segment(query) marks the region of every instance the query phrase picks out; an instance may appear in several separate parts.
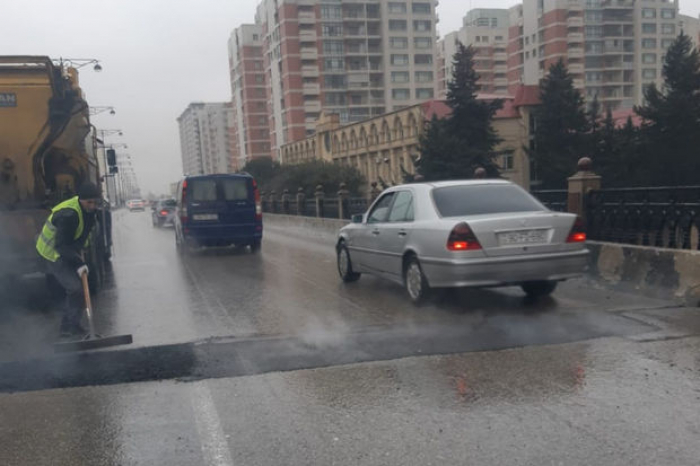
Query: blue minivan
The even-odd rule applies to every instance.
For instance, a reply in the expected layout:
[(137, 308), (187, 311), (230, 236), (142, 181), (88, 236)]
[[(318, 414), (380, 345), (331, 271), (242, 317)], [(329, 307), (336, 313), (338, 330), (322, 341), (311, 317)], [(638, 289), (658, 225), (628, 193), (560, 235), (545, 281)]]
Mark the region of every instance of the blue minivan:
[(245, 174), (230, 174), (187, 176), (178, 183), (176, 198), (177, 202), (175, 221), (176, 246), (180, 252), (184, 253), (195, 247), (238, 246), (249, 246), (252, 252), (260, 250), (262, 238), (262, 207), (257, 183), (251, 175)]

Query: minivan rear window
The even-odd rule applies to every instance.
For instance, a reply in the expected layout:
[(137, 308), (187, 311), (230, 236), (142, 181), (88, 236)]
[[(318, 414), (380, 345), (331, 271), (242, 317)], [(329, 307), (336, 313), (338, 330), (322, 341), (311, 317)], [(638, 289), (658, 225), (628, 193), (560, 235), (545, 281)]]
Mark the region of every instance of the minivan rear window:
[(482, 185), (462, 185), (437, 188), (433, 190), (433, 197), (437, 210), (442, 217), (455, 217), (486, 214), (541, 211), (548, 210), (528, 193), (518, 186), (506, 184), (486, 184)]
[(192, 202), (232, 201), (236, 201), (249, 200), (250, 195), (248, 187), (248, 179), (240, 177), (231, 177), (233, 178), (201, 179), (196, 179), (188, 182), (188, 186)]

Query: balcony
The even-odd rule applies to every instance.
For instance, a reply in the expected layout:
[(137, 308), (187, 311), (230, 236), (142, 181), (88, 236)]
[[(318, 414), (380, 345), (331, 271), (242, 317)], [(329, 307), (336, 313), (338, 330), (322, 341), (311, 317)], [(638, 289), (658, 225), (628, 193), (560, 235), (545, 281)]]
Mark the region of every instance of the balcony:
[(309, 95), (316, 95), (320, 94), (320, 85), (317, 83), (304, 83), (303, 86), (303, 93)]
[(568, 69), (571, 74), (581, 74), (584, 72), (584, 68), (583, 64), (575, 63), (577, 64), (570, 64), (568, 65)]
[(494, 53), (493, 58), (494, 61), (507, 61), (507, 57), (508, 57), (507, 53), (503, 52), (497, 52), (499, 53)]
[(493, 80), (494, 85), (497, 86), (508, 86), (509, 82), (507, 78), (497, 78)]
[(582, 79), (573, 79), (573, 84), (574, 88), (579, 89), (583, 89), (584, 87), (584, 80)]
[(303, 60), (317, 60), (318, 58), (318, 53), (317, 49), (302, 49), (300, 53), (302, 61)]
[(320, 112), (321, 110), (321, 104), (319, 100), (310, 100), (304, 102), (304, 111), (309, 113), (316, 112)]
[(569, 48), (568, 53), (569, 58), (583, 58), (584, 56), (584, 49), (580, 47), (573, 47)]
[(567, 26), (570, 27), (574, 27), (578, 28), (583, 27), (583, 18), (577, 16), (575, 17), (569, 17), (567, 20)]
[(317, 21), (315, 13), (311, 12), (302, 12), (298, 14), (298, 21), (300, 25), (303, 24), (309, 24), (314, 25), (318, 22)]
[(567, 36), (567, 42), (570, 43), (581, 43), (584, 41), (584, 37), (583, 33), (569, 33)]
[(568, 5), (568, 9), (571, 11), (583, 11), (583, 5), (581, 1), (582, 0), (569, 0)]
[(302, 71), (302, 77), (307, 78), (314, 78), (319, 77), (319, 70), (317, 66), (302, 66), (301, 73)]
[(505, 65), (495, 65), (493, 69), (495, 73), (507, 73), (508, 69), (509, 68)]
[(299, 32), (299, 36), (300, 42), (315, 42), (317, 39), (317, 35), (315, 30), (302, 30)]

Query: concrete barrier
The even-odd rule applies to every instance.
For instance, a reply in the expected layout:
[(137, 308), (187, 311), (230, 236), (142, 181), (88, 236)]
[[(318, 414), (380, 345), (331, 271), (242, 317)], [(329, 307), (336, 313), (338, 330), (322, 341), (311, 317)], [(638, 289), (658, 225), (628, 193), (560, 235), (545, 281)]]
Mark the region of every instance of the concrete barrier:
[[(592, 278), (610, 287), (626, 291), (630, 291), (649, 296), (670, 299), (692, 306), (700, 306), (700, 251), (679, 250), (590, 241), (586, 244), (591, 251), (589, 272)], [(266, 228), (304, 238), (310, 238), (330, 244), (334, 243), (337, 237), (338, 230), (350, 222), (345, 220), (327, 219), (265, 213), (264, 224)]]
[(681, 250), (589, 241), (588, 246), (591, 251), (590, 273), (593, 277), (609, 286), (629, 291), (635, 291), (645, 295), (673, 299), (687, 305), (700, 306), (700, 251)]

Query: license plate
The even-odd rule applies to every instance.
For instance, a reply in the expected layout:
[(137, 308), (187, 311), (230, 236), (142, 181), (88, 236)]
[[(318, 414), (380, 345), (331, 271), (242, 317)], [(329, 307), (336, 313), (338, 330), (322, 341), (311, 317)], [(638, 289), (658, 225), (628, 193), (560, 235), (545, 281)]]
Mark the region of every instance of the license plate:
[(533, 243), (547, 243), (547, 230), (523, 230), (521, 231), (517, 231), (503, 232), (498, 234), (498, 240), (500, 245), (532, 244)]
[(193, 220), (196, 221), (214, 221), (218, 220), (218, 214), (196, 214), (194, 215), (193, 216)]

